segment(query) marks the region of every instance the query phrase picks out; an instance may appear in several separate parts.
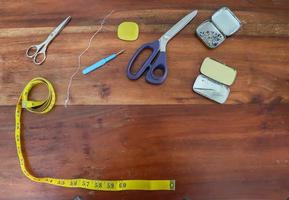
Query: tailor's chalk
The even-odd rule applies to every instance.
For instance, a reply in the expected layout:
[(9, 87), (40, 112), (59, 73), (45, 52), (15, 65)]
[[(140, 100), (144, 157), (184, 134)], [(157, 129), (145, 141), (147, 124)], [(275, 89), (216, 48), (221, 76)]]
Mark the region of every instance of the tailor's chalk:
[(118, 27), (117, 34), (118, 38), (125, 41), (133, 41), (137, 40), (137, 39), (139, 35), (139, 27), (137, 23), (133, 22), (122, 22)]

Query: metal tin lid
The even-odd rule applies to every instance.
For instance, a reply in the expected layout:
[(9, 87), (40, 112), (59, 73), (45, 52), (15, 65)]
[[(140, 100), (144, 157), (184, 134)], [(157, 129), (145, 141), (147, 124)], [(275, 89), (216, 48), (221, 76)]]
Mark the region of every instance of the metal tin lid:
[(208, 57), (202, 62), (201, 69), (200, 68), (201, 73), (214, 80), (229, 86), (230, 85), (232, 85), (235, 80), (237, 72), (236, 70), (230, 67), (219, 62)]
[(212, 17), (211, 20), (224, 35), (229, 36), (233, 34), (239, 30), (241, 26), (240, 20), (236, 17), (236, 16), (230, 9), (226, 7), (222, 7), (222, 8), (215, 12)]

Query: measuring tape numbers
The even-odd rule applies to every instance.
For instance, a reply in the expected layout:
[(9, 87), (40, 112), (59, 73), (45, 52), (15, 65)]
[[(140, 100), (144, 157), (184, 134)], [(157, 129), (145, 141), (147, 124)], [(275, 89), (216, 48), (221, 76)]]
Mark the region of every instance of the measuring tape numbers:
[[(28, 171), (26, 166), (21, 144), (21, 116), (22, 108), (27, 110), (30, 112), (40, 114), (44, 114), (50, 111), (53, 107), (56, 101), (56, 97), (54, 89), (51, 83), (47, 80), (40, 77), (38, 77), (31, 80), (26, 86), (22, 92), (20, 96), (16, 106), (15, 119), (15, 138), (18, 156), (20, 164), (21, 169), (24, 175), (31, 180), (39, 183), (43, 183), (70, 188), (82, 188), (92, 190), (111, 191), (134, 190), (175, 190), (175, 180), (93, 180), (81, 178), (73, 179), (61, 179), (48, 177), (44, 177), (40, 178), (33, 175)], [(28, 99), (30, 91), (33, 89), (31, 88), (41, 84), (45, 85), (48, 89), (48, 94), (46, 99), (38, 101)]]

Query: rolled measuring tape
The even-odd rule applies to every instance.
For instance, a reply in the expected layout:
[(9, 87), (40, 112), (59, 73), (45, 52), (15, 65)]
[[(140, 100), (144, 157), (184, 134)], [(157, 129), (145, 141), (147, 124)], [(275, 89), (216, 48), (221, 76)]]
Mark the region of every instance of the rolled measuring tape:
[[(62, 179), (47, 177), (36, 177), (28, 171), (26, 166), (21, 144), (21, 116), (22, 108), (34, 113), (40, 114), (44, 114), (50, 111), (53, 107), (56, 101), (56, 97), (54, 89), (51, 83), (47, 80), (43, 78), (39, 77), (31, 80), (26, 86), (22, 92), (16, 105), (15, 120), (16, 121), (15, 134), (16, 147), (21, 169), (24, 175), (31, 180), (39, 183), (43, 183), (70, 188), (82, 188), (91, 190), (110, 191), (137, 190), (175, 190), (175, 180), (93, 180), (81, 178), (73, 179)], [(28, 99), (30, 91), (32, 90), (32, 88), (43, 83), (48, 89), (48, 94), (46, 99), (38, 101), (33, 101)]]

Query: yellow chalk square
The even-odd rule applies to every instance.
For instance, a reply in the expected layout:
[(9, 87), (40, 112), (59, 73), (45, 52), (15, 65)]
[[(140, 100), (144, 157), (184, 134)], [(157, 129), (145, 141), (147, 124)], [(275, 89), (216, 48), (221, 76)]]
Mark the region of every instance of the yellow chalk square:
[(137, 39), (139, 34), (139, 29), (138, 24), (137, 24), (134, 22), (122, 22), (118, 27), (117, 36), (118, 34), (119, 39), (127, 41), (133, 41)]

